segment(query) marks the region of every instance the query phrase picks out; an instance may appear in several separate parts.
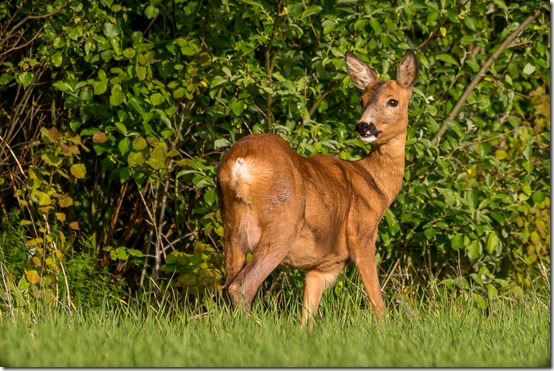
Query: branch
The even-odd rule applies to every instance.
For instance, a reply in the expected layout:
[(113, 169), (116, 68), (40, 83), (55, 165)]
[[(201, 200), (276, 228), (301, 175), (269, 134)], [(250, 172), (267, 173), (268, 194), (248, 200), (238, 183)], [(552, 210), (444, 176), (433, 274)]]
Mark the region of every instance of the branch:
[(433, 138), (432, 143), (436, 145), (444, 134), (448, 127), (446, 122), (455, 118), (465, 103), (466, 100), (472, 91), (486, 74), (487, 71), (500, 55), (514, 40), (540, 13), (540, 8), (536, 8), (534, 12), (525, 19), (504, 41), (485, 63), (483, 66), (467, 87), (457, 103), (448, 116), (444, 123), (443, 123), (435, 137)]
[[(277, 4), (277, 10), (271, 33), (271, 35), (267, 44), (264, 48), (265, 66), (265, 71), (267, 76), (270, 89), (273, 89), (272, 80), (272, 71), (275, 64), (276, 54), (272, 57), (270, 54), (270, 50), (277, 32), (278, 23), (280, 18), (282, 1), (279, 0)], [(268, 93), (266, 95), (267, 114), (266, 115), (267, 120), (268, 132), (273, 132), (272, 112), (273, 98), (272, 94)]]
[[(24, 24), (29, 20), (34, 20), (48, 18), (54, 16), (59, 13), (65, 8), (69, 6), (69, 2), (67, 3), (51, 13), (47, 14), (30, 16), (26, 16), (24, 19), (19, 22), (14, 26), (12, 28), (9, 32), (7, 32), (3, 39), (4, 40), (0, 40), (0, 46), (3, 46), (12, 35)], [(13, 16), (11, 20), (10, 18), (10, 22), (13, 20)]]
[(335, 81), (331, 81), (328, 87), (327, 88), (309, 110), (309, 116), (313, 116), (320, 105), (329, 93), (334, 89), (335, 85)]
[(24, 171), (22, 166), (17, 157), (8, 143), (0, 136), (0, 141), (4, 142), (4, 143), (8, 150), (11, 154), (17, 164), (20, 171), (24, 178), (27, 179), (27, 177)]

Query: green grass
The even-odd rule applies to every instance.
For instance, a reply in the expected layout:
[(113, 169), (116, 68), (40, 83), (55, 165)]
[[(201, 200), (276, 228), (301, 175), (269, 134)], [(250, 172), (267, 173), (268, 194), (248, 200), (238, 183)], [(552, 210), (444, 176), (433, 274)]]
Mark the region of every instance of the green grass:
[[(257, 300), (251, 319), (241, 313), (231, 313), (212, 302), (204, 314), (185, 309), (180, 310), (163, 303), (157, 307), (166, 309), (164, 314), (147, 304), (124, 306), (106, 306), (100, 309), (79, 308), (70, 314), (58, 311), (46, 310), (29, 315), (17, 315), (15, 321), (4, 313), (0, 325), (0, 365), (12, 367), (71, 366), (119, 367), (132, 366), (158, 367), (171, 366), (191, 367), (230, 366), (288, 366), (379, 367), (440, 366), (446, 367), (499, 366), (550, 367), (550, 300), (534, 298), (519, 301), (497, 300), (486, 310), (475, 309), (470, 302), (455, 305), (452, 301), (428, 305), (398, 301), (382, 321), (376, 322), (368, 308), (361, 308), (360, 301), (325, 298), (323, 307), (324, 317), (318, 320), (312, 334), (299, 328), (297, 308), (284, 313), (270, 303)], [(298, 308), (293, 303), (286, 307)]]

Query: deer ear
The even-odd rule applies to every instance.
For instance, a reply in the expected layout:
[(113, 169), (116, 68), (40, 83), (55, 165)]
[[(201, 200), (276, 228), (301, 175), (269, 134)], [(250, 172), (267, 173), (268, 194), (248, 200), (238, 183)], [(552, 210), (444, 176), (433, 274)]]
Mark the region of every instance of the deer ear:
[(419, 70), (417, 57), (412, 50), (408, 50), (405, 54), (400, 63), (397, 70), (397, 82), (403, 86), (407, 88), (411, 88), (417, 80)]
[(349, 75), (356, 87), (360, 89), (365, 90), (368, 85), (378, 80), (377, 76), (374, 71), (365, 64), (362, 60), (357, 57), (351, 52), (347, 51), (345, 54), (345, 58), (347, 70)]

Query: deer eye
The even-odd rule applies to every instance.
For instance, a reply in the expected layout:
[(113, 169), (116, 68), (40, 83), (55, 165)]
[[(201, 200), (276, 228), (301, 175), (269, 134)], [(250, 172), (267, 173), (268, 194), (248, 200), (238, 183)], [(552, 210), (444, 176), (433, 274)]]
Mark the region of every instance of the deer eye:
[(397, 107), (399, 102), (397, 100), (393, 99), (389, 99), (387, 102), (387, 105), (393, 107)]

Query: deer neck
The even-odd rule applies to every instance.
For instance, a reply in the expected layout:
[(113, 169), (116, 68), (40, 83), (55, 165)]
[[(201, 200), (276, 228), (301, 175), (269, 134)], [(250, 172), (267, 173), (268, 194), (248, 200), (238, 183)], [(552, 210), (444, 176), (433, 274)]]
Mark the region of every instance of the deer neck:
[(387, 197), (389, 206), (397, 195), (401, 187), (404, 174), (405, 162), (405, 148), (406, 136), (400, 136), (385, 143), (379, 144), (373, 144), (369, 154), (365, 159), (361, 160), (362, 165), (371, 175), (377, 183), (379, 187)]

